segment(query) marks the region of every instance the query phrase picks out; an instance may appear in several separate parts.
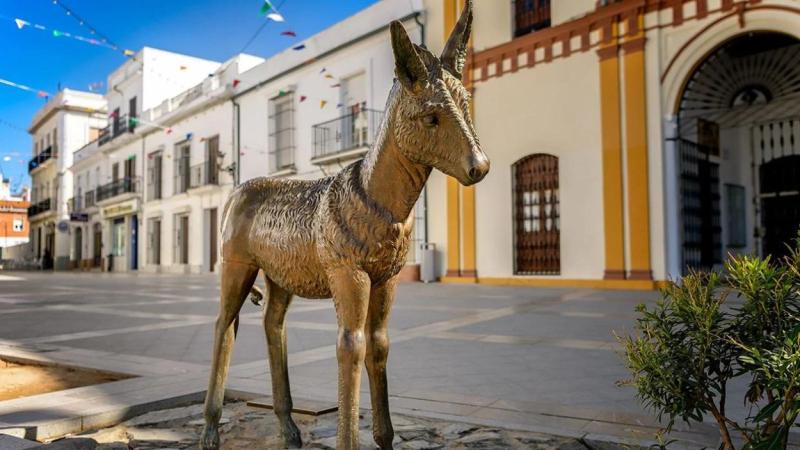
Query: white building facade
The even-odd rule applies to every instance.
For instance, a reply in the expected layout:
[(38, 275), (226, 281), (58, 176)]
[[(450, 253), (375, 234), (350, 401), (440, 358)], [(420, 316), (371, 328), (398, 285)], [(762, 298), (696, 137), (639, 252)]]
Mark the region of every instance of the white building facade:
[(73, 187), (72, 173), (67, 170), (72, 164), (74, 151), (82, 147), (94, 138), (105, 123), (105, 99), (97, 94), (64, 89), (54, 96), (34, 117), (29, 132), (33, 138), (32, 158), (29, 162), (29, 172), (32, 182), (29, 216), (33, 257), (41, 261), (43, 268), (65, 270), (70, 267), (70, 235), (68, 203)]

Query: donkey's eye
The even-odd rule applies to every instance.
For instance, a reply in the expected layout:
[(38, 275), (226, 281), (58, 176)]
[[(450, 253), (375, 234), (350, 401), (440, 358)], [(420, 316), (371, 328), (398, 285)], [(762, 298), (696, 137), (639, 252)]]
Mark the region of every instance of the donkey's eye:
[(427, 126), (435, 126), (439, 124), (439, 121), (436, 115), (427, 115), (422, 117), (422, 122)]

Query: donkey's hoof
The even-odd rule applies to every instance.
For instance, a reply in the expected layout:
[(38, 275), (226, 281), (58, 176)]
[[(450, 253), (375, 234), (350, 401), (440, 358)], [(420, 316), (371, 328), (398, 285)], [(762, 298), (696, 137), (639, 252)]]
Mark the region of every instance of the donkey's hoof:
[(297, 426), (293, 421), (289, 420), (284, 426), (282, 430), (282, 436), (284, 444), (286, 448), (302, 448), (302, 443), (301, 434)]
[(206, 425), (203, 430), (199, 445), (199, 450), (219, 450), (220, 446), (220, 438), (219, 433), (216, 427), (210, 427)]

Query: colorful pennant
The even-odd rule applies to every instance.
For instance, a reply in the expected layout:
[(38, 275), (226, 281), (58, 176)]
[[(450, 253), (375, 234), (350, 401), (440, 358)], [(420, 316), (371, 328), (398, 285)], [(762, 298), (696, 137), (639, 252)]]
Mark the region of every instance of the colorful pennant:
[(23, 90), (31, 92), (37, 94), (38, 97), (48, 97), (51, 95), (45, 91), (39, 90), (34, 89), (27, 86), (12, 82), (4, 79), (0, 79), (0, 84), (4, 84), (13, 87)]
[(305, 49), (307, 47), (303, 44), (301, 44), (294, 47), (293, 46), (293, 50), (297, 51)]
[(286, 36), (293, 37), (297, 37), (296, 33), (293, 31), (285, 31), (281, 33), (281, 35)]
[(320, 107), (320, 109), (322, 109), (326, 106), (328, 102), (325, 100), (321, 100)]

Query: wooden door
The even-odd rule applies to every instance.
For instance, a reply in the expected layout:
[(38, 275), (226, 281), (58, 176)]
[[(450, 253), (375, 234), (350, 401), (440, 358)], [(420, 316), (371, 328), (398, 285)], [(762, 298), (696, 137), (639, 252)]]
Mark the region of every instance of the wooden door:
[(552, 155), (536, 154), (522, 159), (514, 165), (515, 239), (515, 273), (520, 274), (551, 275), (560, 273), (560, 204), (558, 158)]

